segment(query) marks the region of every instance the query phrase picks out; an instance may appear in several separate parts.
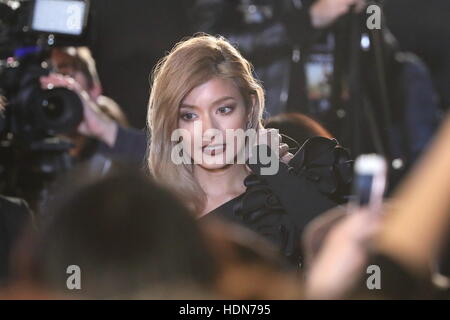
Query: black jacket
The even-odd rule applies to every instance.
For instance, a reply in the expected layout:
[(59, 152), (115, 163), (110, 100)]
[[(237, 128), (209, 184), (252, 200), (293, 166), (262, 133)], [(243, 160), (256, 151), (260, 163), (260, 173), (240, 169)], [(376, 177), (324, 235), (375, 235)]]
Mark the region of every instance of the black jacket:
[[(144, 164), (145, 157), (147, 152), (148, 142), (145, 131), (131, 128), (126, 128), (119, 126), (115, 143), (113, 147), (110, 147), (101, 141), (94, 147), (94, 154), (91, 154), (87, 157), (94, 161), (93, 165), (98, 168), (102, 161), (108, 161), (109, 159), (122, 161), (133, 166), (142, 167)], [(95, 158), (93, 157), (95, 153)]]
[(29, 222), (31, 220), (32, 214), (25, 201), (21, 199), (2, 196), (0, 196), (0, 286), (6, 281), (9, 274), (9, 268), (11, 252), (23, 229)]

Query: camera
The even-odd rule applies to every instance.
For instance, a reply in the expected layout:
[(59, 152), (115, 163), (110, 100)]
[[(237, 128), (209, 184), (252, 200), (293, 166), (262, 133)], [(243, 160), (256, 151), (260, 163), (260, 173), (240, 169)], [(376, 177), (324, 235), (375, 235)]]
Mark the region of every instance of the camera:
[(49, 67), (46, 62), (48, 52), (55, 43), (57, 38), (78, 37), (82, 35), (87, 22), (88, 2), (84, 1), (62, 0), (35, 0), (33, 1), (6, 1), (0, 2), (1, 15), (0, 22), (1, 31), (0, 36), (0, 93), (8, 100), (8, 107), (2, 118), (0, 126), (4, 130), (8, 128), (14, 134), (29, 141), (43, 138), (48, 135), (52, 135), (73, 130), (82, 121), (82, 103), (75, 93), (69, 90), (60, 88), (47, 90), (41, 90), (39, 84), (39, 77), (49, 73)]
[(42, 189), (43, 182), (48, 181), (62, 171), (66, 170), (73, 165), (67, 151), (72, 147), (71, 143), (59, 135), (74, 132), (83, 118), (83, 104), (77, 93), (65, 88), (54, 88), (42, 89), (38, 78), (50, 74), (51, 68), (47, 61), (52, 48), (56, 46), (80, 45), (87, 28), (89, 1), (83, 0), (0, 0), (0, 96), (2, 100), (0, 107), (0, 192), (27, 198), (23, 193), (23, 184), (35, 184), (34, 189)]
[(72, 131), (76, 128), (83, 118), (83, 108), (81, 100), (76, 93), (64, 88), (41, 89), (39, 78), (49, 74), (49, 69), (45, 60), (39, 55), (30, 54), (19, 60), (12, 59), (5, 68), (0, 71), (1, 78), (0, 83), (0, 87), (4, 94), (7, 100), (7, 105), (0, 121), (2, 122), (3, 134), (8, 133), (13, 134), (18, 139), (29, 144), (55, 135)]

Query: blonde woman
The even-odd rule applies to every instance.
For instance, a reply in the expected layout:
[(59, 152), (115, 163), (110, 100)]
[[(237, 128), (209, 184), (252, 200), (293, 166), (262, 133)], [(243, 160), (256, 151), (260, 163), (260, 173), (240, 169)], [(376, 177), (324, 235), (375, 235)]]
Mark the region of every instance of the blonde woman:
[[(253, 76), (251, 64), (225, 39), (202, 34), (178, 43), (169, 54), (160, 61), (153, 72), (148, 115), (148, 125), (152, 139), (149, 148), (148, 166), (153, 177), (173, 191), (200, 217), (220, 216), (248, 227), (270, 240), (294, 263), (298, 263), (299, 255), (298, 240), (302, 227), (318, 214), (334, 206), (339, 199), (343, 184), (350, 182), (341, 166), (347, 166), (345, 150), (337, 146), (336, 141), (324, 138), (312, 139), (305, 144), (288, 165), (280, 162), (278, 173), (274, 175), (260, 175), (261, 163), (249, 164), (231, 161), (247, 146), (245, 142), (231, 144), (219, 138), (220, 134), (226, 135), (226, 131), (247, 130), (262, 131), (261, 123), (264, 106), (264, 91), (260, 84)], [(182, 143), (180, 154), (193, 161), (178, 164), (173, 159), (174, 149)], [(284, 161), (289, 160), (286, 144), (277, 146), (272, 144), (271, 150), (279, 148)], [(173, 133), (179, 129), (184, 133), (179, 140), (173, 140)], [(210, 136), (206, 133), (212, 130), (216, 133)], [(192, 143), (197, 139), (201, 143)]]

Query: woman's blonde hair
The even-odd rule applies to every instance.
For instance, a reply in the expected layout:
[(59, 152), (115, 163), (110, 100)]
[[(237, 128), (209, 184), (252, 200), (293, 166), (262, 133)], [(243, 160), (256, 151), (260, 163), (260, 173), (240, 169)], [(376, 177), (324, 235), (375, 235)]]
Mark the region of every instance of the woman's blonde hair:
[(202, 210), (206, 199), (205, 193), (193, 176), (192, 165), (183, 164), (178, 166), (171, 159), (172, 148), (178, 143), (170, 140), (174, 130), (178, 128), (179, 108), (182, 101), (191, 90), (215, 77), (232, 80), (239, 89), (245, 101), (249, 117), (249, 127), (256, 129), (261, 127), (262, 114), (264, 107), (264, 92), (258, 81), (252, 76), (253, 67), (226, 39), (205, 34), (198, 34), (175, 45), (171, 52), (159, 61), (153, 72), (151, 82), (151, 91), (148, 109), (148, 127), (150, 131), (151, 141), (149, 148), (148, 166), (155, 180), (167, 186), (179, 196), (189, 206), (198, 212)]

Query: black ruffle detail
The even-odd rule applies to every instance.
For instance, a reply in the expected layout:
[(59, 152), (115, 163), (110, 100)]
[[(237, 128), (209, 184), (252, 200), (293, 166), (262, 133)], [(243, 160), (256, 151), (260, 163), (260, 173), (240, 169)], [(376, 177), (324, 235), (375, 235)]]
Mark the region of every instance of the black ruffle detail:
[[(352, 163), (348, 151), (340, 146), (336, 140), (319, 137), (315, 137), (306, 141), (287, 166), (280, 162), (280, 170), (276, 175), (270, 176), (251, 174), (244, 181), (247, 190), (235, 204), (233, 208), (234, 214), (243, 224), (275, 244), (289, 260), (297, 266), (301, 261), (300, 235), (304, 227), (319, 214), (346, 200), (352, 179)], [(257, 174), (262, 165), (257, 164), (248, 166)]]
[(244, 185), (248, 188), (240, 200), (234, 205), (234, 214), (240, 217), (245, 225), (271, 242), (277, 247), (281, 249), (282, 252), (287, 259), (297, 262), (298, 256), (298, 242), (300, 238), (294, 223), (284, 209), (280, 201), (267, 184), (254, 174), (250, 174), (244, 181)]
[(303, 176), (310, 181), (314, 182), (320, 192), (327, 195), (340, 203), (345, 201), (349, 193), (352, 180), (353, 166), (353, 162), (347, 149), (341, 147), (336, 139), (330, 139), (322, 137), (314, 137), (307, 140), (294, 157), (288, 164), (290, 173), (291, 172), (298, 176)]

